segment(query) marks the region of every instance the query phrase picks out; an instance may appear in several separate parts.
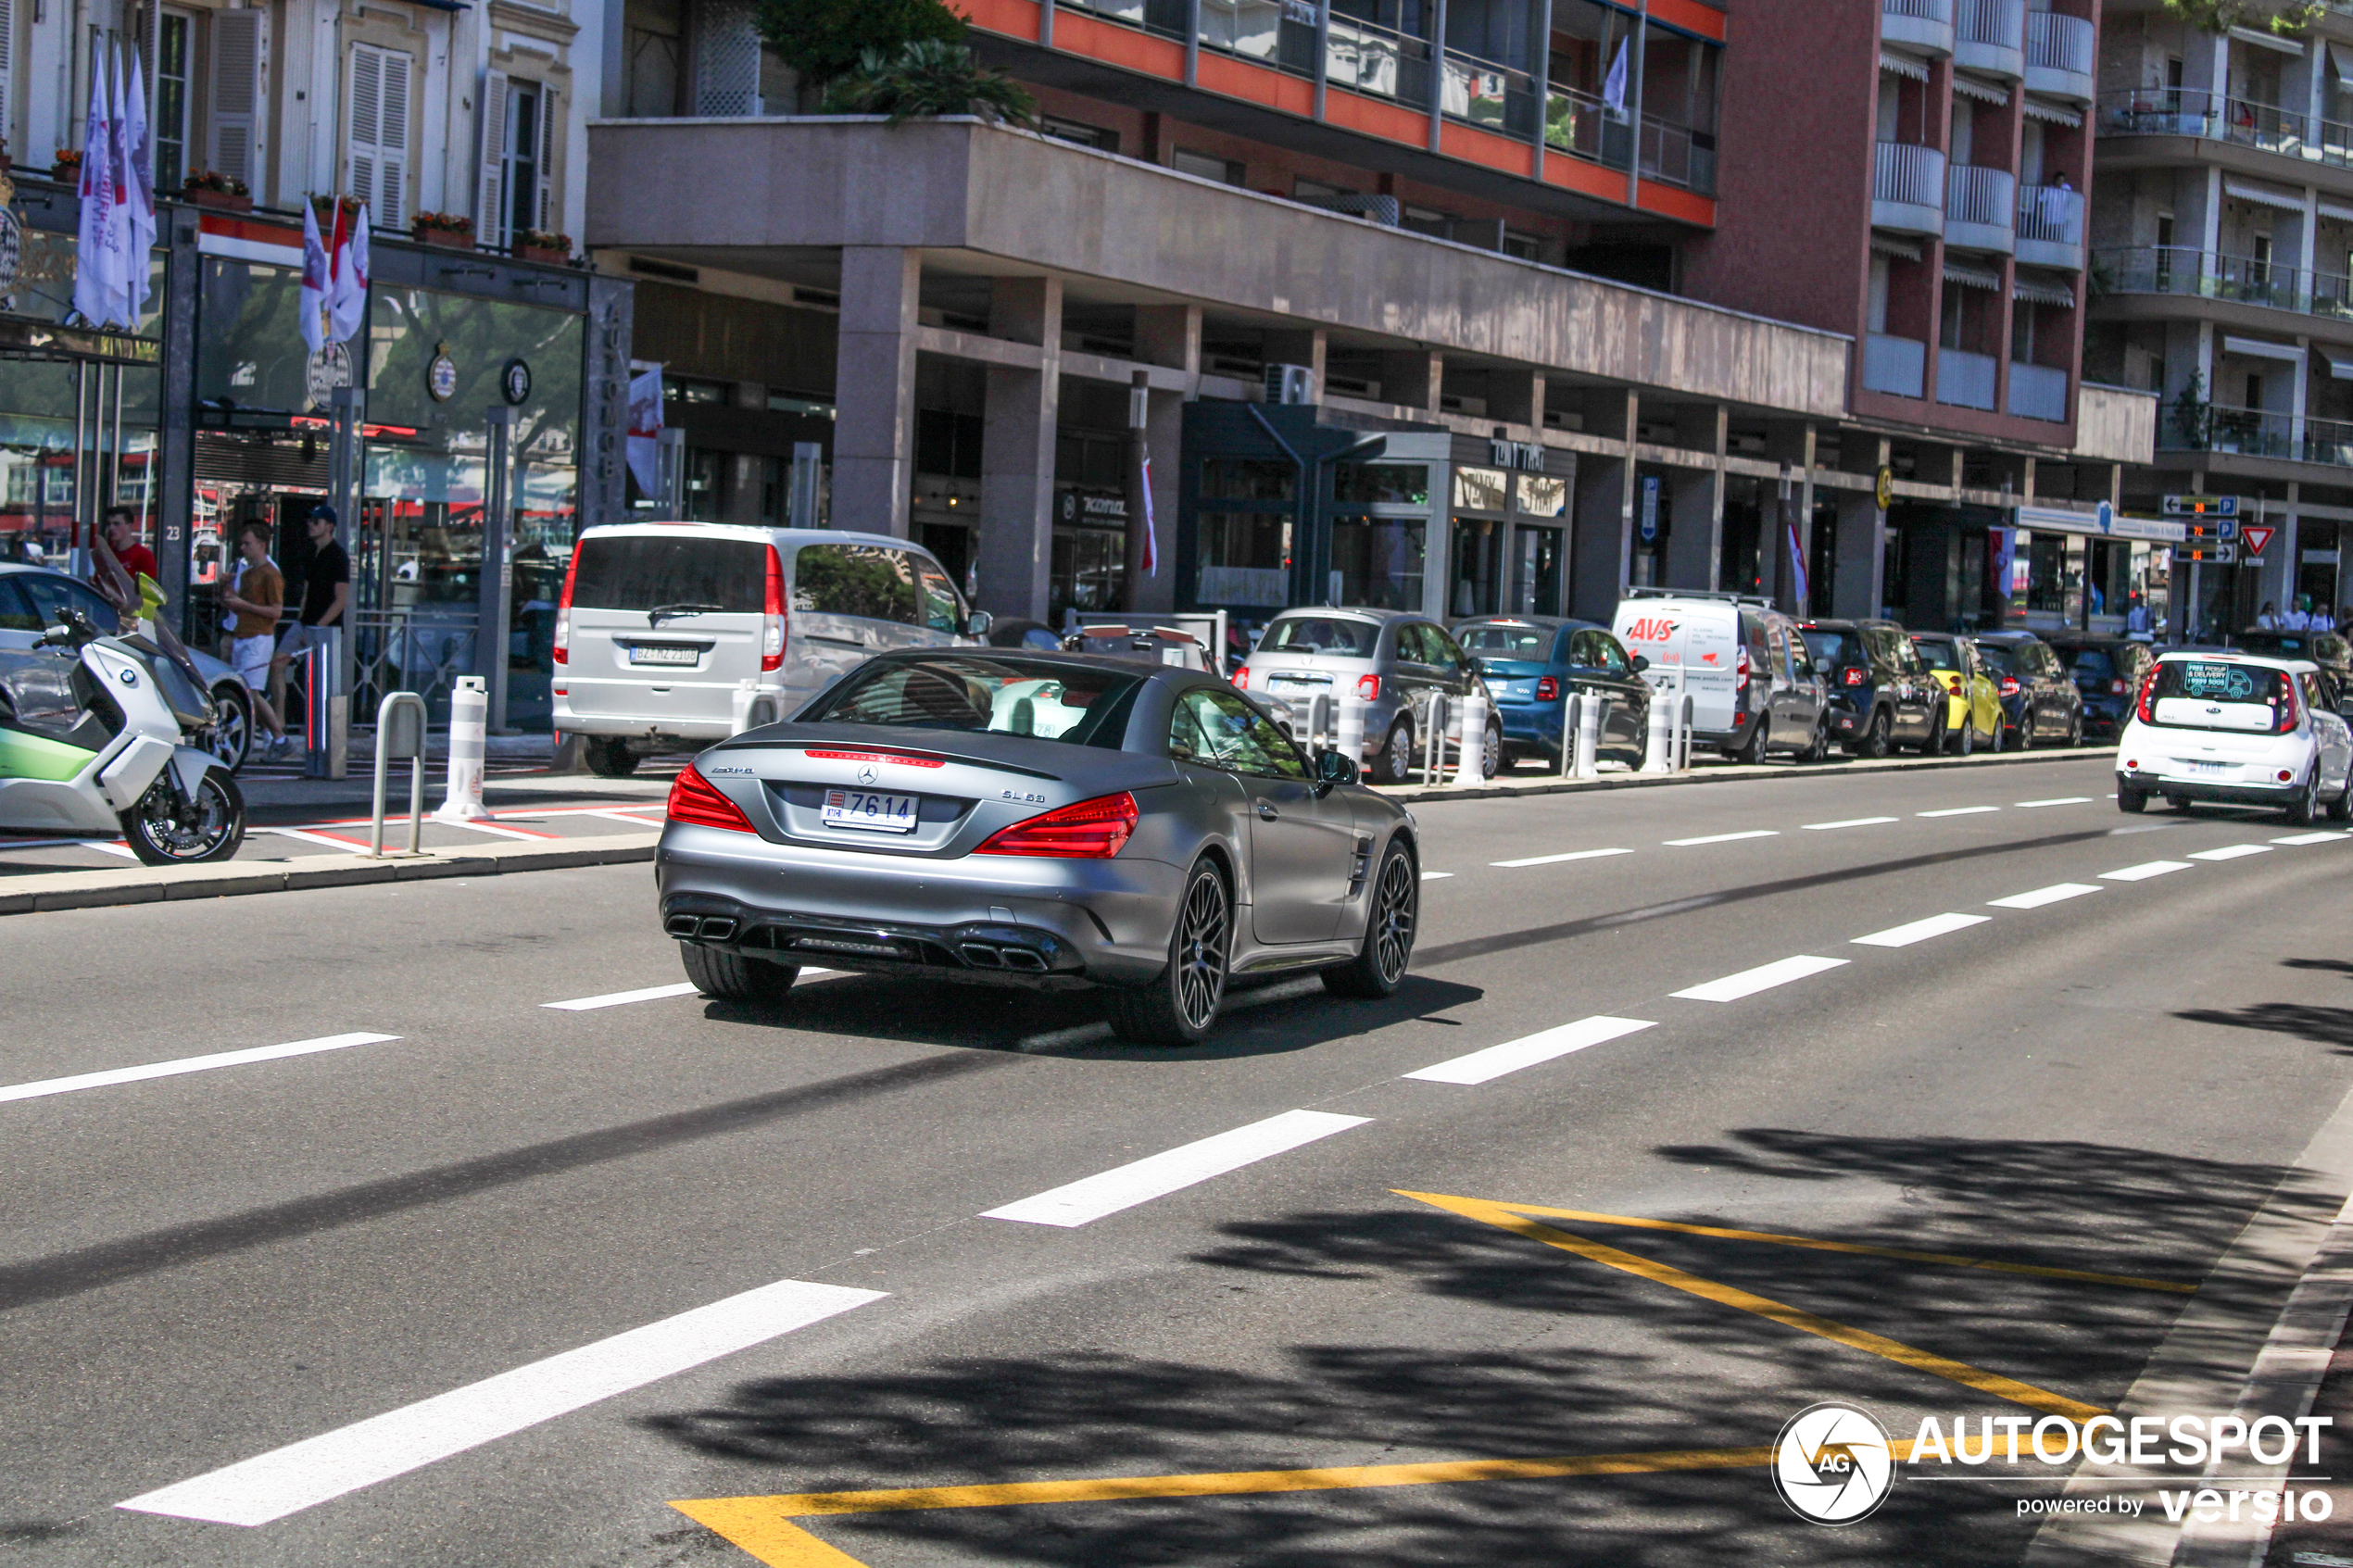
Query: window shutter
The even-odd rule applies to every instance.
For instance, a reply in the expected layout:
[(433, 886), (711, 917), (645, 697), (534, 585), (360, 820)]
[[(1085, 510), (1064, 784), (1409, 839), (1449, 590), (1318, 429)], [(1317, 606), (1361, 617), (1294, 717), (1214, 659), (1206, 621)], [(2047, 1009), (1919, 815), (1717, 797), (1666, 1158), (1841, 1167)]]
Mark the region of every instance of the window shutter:
[(509, 79), (503, 71), (485, 70), (483, 89), (479, 96), (480, 149), (477, 182), (475, 221), (477, 240), (484, 245), (499, 245), (506, 244), (503, 196), (509, 89)]
[(13, 109), (14, 30), (13, 0), (0, 0), (0, 137), (12, 136), (11, 114)]
[[(554, 232), (552, 194), (555, 187), (556, 161), (556, 134), (560, 122), (557, 110), (559, 95), (554, 87), (542, 84), (539, 100), (540, 115), (536, 144), (538, 182), (536, 228), (544, 232)], [(0, 6), (7, 4), (9, 0), (0, 0)]]
[(405, 229), (408, 194), (409, 110), (410, 107), (411, 57), (403, 52), (382, 53), (382, 95), (376, 151), (379, 157), (376, 198), (371, 207), (371, 224), (391, 230)]
[(211, 113), (207, 152), (208, 168), (254, 186), (259, 172), (256, 157), (268, 51), (268, 13), (257, 7), (209, 12), (212, 44), (208, 92)]
[(383, 97), (383, 51), (360, 44), (353, 47), (348, 103), (346, 194), (375, 211), (380, 206), (377, 191), (379, 166), (377, 148)]

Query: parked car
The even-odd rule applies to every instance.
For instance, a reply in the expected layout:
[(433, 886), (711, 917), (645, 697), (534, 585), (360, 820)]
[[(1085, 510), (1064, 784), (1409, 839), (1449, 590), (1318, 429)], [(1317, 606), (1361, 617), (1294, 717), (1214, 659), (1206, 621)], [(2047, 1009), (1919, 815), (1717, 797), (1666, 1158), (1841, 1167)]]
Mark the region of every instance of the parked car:
[(2082, 633), (2062, 633), (2045, 639), (2050, 650), (2057, 655), (2081, 695), (2083, 734), (2090, 736), (2118, 736), (2131, 717), (2139, 688), (2156, 656), (2149, 645), (2120, 636)]
[(2141, 812), (2152, 796), (2161, 796), (2178, 810), (2201, 801), (2278, 808), (2296, 824), (2308, 823), (2323, 808), (2335, 822), (2353, 820), (2353, 729), (2322, 700), (2320, 671), (2310, 661), (2262, 658), (2241, 653), (2167, 652), (2142, 684), (2117, 753), (2117, 799), (2123, 812)]
[(1980, 633), (1971, 638), (1995, 679), (2005, 715), (2006, 742), (2022, 751), (2039, 743), (2055, 741), (2069, 747), (2082, 744), (2085, 721), (2082, 695), (2054, 650), (2032, 633)]
[[(0, 563), (0, 651), (29, 652), (47, 627), (62, 623), (62, 609), (72, 608), (110, 635), (122, 620), (113, 607), (89, 584), (62, 572), (25, 563)], [(254, 711), (250, 691), (232, 665), (191, 648), (190, 655), (213, 709), (210, 722), (197, 726), (188, 735), (189, 743), (218, 756), (233, 773), (241, 769), (252, 751)]]
[(1634, 589), (1619, 601), (1612, 630), (1629, 651), (1646, 659), (1645, 679), (1671, 700), (1686, 694), (1693, 699), (1693, 745), (1714, 745), (1736, 761), (1757, 762), (1770, 751), (1787, 751), (1816, 761), (1826, 756), (1830, 738), (1829, 694), (1797, 625), (1762, 598), (1741, 594)]
[(1315, 968), (1337, 996), (1386, 997), (1403, 980), (1417, 924), (1419, 868), (1413, 820), (1399, 804), (1358, 785), (1356, 763), (1336, 751), (1307, 755), (1242, 694), (1207, 671), (1122, 660), (982, 647), (893, 650), (875, 658), (786, 722), (757, 728), (702, 753), (674, 784), (657, 862), (660, 916), (696, 985), (726, 1000), (779, 1000), (804, 965), (1055, 990), (1103, 986), (1116, 1030), (1145, 1044), (1190, 1045), (1214, 1026), (1229, 975)]
[(1477, 665), (1441, 623), (1416, 613), (1380, 609), (1324, 608), (1285, 610), (1272, 620), (1247, 659), (1233, 671), (1232, 683), (1266, 705), (1293, 736), (1307, 734), (1315, 697), (1351, 698), (1365, 705), (1365, 757), (1376, 783), (1402, 783), (1422, 756), (1434, 696), (1444, 696), (1451, 705), (1476, 690), (1490, 696), (1490, 711), (1480, 771), (1491, 778), (1502, 764), (1504, 729)]
[(1648, 659), (1629, 654), (1609, 629), (1592, 621), (1533, 615), (1478, 617), (1456, 624), (1453, 633), (1467, 654), (1478, 659), (1502, 720), (1504, 766), (1533, 756), (1558, 769), (1564, 762), (1564, 734), (1569, 697), (1581, 695), (1600, 704), (1599, 754), (1639, 763), (1646, 742), (1651, 687), (1642, 677)]
[(1823, 620), (1803, 622), (1799, 631), (1829, 684), (1830, 729), (1849, 755), (1884, 759), (1897, 744), (1916, 746), (1924, 756), (1941, 753), (1947, 735), (1949, 692), (1935, 677), (1902, 626), (1889, 621)]
[(775, 695), (781, 711), (795, 711), (878, 652), (903, 647), (945, 646), (988, 635), (991, 618), (970, 609), (935, 558), (905, 539), (845, 532), (686, 522), (605, 524), (584, 532), (566, 571), (554, 637), (553, 727), (586, 737), (585, 758), (593, 773), (623, 777), (650, 750), (728, 736), (739, 682)]
[(1999, 751), (2005, 726), (1996, 684), (1969, 638), (1948, 633), (1912, 633), (1910, 639), (1915, 649), (1930, 667), (1930, 674), (1947, 688), (1946, 743), (1963, 756), (1969, 756), (1981, 746)]
[(2248, 653), (2283, 659), (2309, 659), (2319, 668), (2331, 689), (2336, 711), (2353, 720), (2353, 642), (2338, 632), (2248, 629), (2233, 640), (2238, 648)]

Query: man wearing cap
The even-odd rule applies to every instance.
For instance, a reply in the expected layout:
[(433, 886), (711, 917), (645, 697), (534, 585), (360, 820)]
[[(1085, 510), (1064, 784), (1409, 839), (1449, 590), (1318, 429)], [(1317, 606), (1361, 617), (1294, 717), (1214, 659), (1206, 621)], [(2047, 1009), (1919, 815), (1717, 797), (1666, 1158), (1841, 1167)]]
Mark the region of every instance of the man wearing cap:
[[(312, 650), (333, 647), (333, 633), (344, 628), (350, 589), (348, 555), (335, 539), (338, 518), (333, 507), (321, 502), (309, 512), (306, 526), (315, 552), (304, 575), (304, 593), (299, 622), (280, 646), (271, 666), (273, 692), (282, 692), (289, 661)], [(286, 711), (281, 697), (278, 710)]]

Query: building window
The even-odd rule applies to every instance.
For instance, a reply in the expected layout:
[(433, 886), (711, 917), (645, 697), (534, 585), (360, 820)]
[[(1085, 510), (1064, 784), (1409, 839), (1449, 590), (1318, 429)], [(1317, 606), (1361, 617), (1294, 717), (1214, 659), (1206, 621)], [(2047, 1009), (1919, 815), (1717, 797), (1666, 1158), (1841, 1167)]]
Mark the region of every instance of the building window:
[(1210, 458), (1202, 461), (1201, 493), (1203, 497), (1232, 500), (1257, 500), (1289, 503), (1295, 497), (1297, 470), (1287, 460), (1228, 458)]
[(475, 213), (477, 240), (491, 246), (515, 245), (524, 231), (551, 227), (550, 171), (557, 93), (545, 83), (511, 78), (501, 70), (484, 71), (480, 115), (481, 135)]
[(1277, 512), (1219, 511), (1200, 513), (1198, 524), (1199, 558), (1198, 603), (1252, 608), (1281, 608), (1289, 602), (1291, 521)]
[(1335, 499), (1342, 504), (1364, 505), (1383, 504), (1427, 505), (1428, 498), (1428, 469), (1423, 464), (1340, 462), (1334, 465)]
[(345, 193), (369, 207), (371, 225), (389, 231), (406, 227), (408, 138), (411, 58), (408, 54), (356, 44), (352, 49)]
[(1543, 240), (1539, 236), (1505, 230), (1503, 238), (1503, 249), (1504, 254), (1526, 261), (1540, 262), (1543, 259)]
[(509, 94), (505, 180), (508, 233), (512, 236), (545, 227), (544, 196), (546, 165), (544, 143), (546, 101), (550, 95), (537, 85), (513, 82)]
[(168, 10), (160, 16), (155, 91), (154, 173), (157, 192), (176, 192), (183, 185), (188, 171), (187, 152), (191, 102), (192, 36), (194, 18)]
[(684, 448), (684, 514), (688, 521), (719, 521), (724, 502), (722, 481), (724, 455), (715, 450), (694, 447)]
[(1246, 171), (1243, 163), (1192, 149), (1177, 147), (1172, 155), (1171, 167), (1179, 171), (1229, 184), (1239, 185), (1245, 182)]
[(625, 41), (626, 113), (633, 118), (666, 118), (677, 114), (683, 26), (679, 0), (625, 0)]
[(1114, 154), (1119, 151), (1120, 138), (1117, 132), (1110, 129), (1051, 116), (1045, 116), (1040, 119), (1041, 129), (1050, 136)]

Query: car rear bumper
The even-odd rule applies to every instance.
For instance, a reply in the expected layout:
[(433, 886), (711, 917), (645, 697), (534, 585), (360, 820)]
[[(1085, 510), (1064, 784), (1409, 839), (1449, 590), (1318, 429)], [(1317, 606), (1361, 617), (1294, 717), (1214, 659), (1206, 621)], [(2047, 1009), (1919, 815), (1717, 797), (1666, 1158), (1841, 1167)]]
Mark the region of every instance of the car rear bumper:
[(2128, 787), (2138, 792), (2201, 802), (2277, 808), (2289, 804), (2302, 795), (2304, 780), (2259, 784), (2242, 781), (2221, 781), (2170, 775), (2149, 771), (2133, 772), (2118, 770), (2120, 789)]

